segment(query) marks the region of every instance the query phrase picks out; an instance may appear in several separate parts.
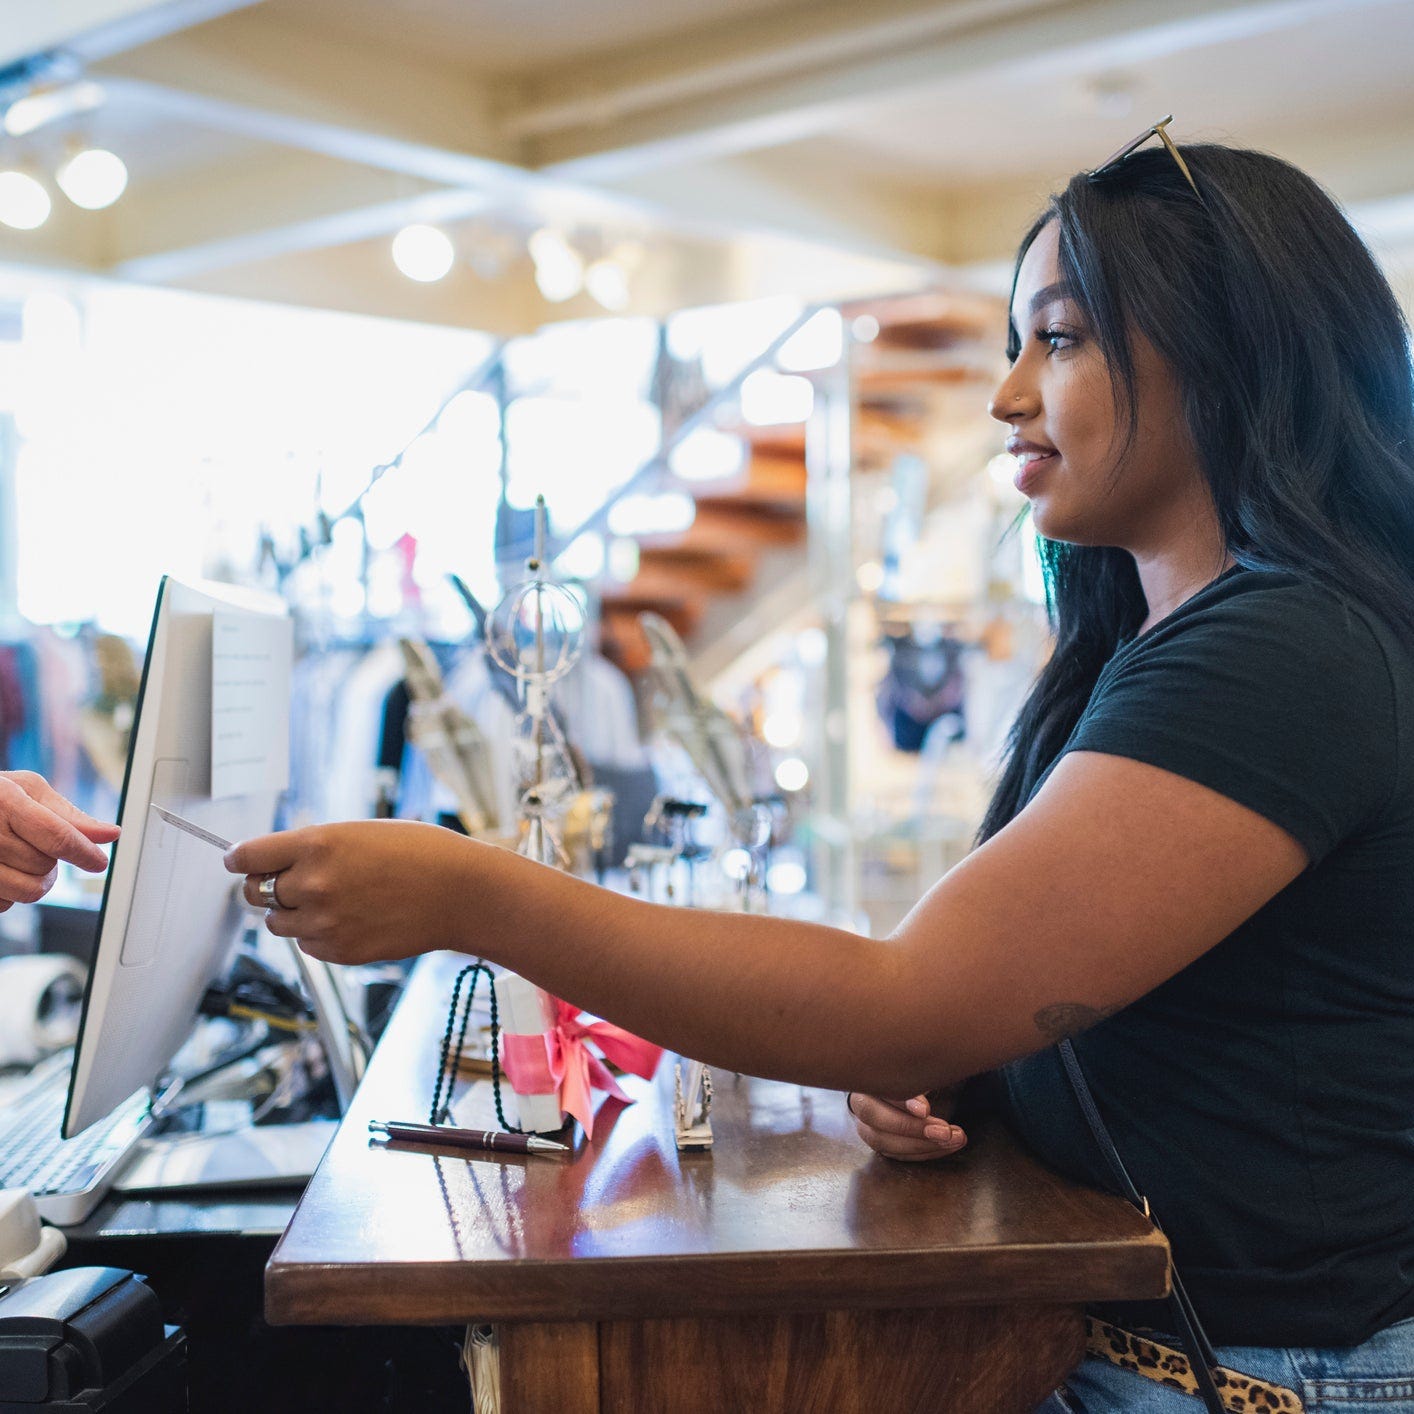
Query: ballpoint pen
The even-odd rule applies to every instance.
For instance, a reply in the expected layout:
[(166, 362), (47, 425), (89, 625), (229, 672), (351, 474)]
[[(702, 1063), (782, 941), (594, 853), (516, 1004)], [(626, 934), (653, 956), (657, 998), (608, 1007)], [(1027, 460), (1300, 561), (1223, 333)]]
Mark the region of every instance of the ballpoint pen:
[(397, 1121), (370, 1120), (368, 1125), (369, 1131), (395, 1141), (477, 1150), (532, 1154), (570, 1153), (570, 1146), (538, 1136)]

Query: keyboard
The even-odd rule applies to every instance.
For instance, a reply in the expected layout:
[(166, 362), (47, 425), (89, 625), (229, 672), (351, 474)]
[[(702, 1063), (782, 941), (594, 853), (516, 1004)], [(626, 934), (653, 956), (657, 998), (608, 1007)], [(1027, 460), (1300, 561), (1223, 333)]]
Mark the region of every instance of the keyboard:
[(68, 1087), (69, 1057), (44, 1062), (0, 1111), (0, 1188), (26, 1188), (34, 1195), (41, 1218), (58, 1226), (80, 1223), (104, 1197), (120, 1165), (152, 1124), (147, 1092), (138, 1092), (108, 1115), (67, 1141), (60, 1134)]

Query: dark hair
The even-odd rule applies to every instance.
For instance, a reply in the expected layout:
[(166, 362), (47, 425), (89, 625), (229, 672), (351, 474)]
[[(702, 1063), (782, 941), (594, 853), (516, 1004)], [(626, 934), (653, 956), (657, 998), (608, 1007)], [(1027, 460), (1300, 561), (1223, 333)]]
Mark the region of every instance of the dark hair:
[[(1394, 295), (1365, 246), (1331, 198), (1308, 176), (1275, 156), (1219, 146), (1183, 146), (1200, 198), (1162, 147), (1137, 153), (1100, 179), (1076, 175), (1022, 240), (1016, 270), (1042, 227), (1057, 223), (1061, 277), (1070, 284), (1108, 368), (1120, 412), (1134, 428), (1135, 375), (1129, 331), (1138, 330), (1155, 346), (1178, 380), (1184, 412), (1231, 557), (1248, 569), (1287, 570), (1319, 582), (1372, 610), (1414, 644), (1414, 391), (1407, 328)], [(1010, 731), (1006, 763), (977, 838), (985, 841), (1024, 806), (1026, 792), (1063, 746), (1089, 699), (1102, 666), (1147, 612), (1135, 565), (1126, 550), (1043, 540), (1039, 542), (1056, 645)], [(1012, 330), (1009, 353), (1018, 354), (1018, 331)]]

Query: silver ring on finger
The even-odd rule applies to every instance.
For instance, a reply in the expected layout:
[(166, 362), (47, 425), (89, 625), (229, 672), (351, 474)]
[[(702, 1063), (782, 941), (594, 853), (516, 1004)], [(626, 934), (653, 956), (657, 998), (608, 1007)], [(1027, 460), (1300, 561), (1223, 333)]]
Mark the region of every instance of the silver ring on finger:
[(262, 905), (268, 910), (276, 910), (283, 907), (276, 893), (276, 881), (279, 874), (269, 874), (262, 878), (257, 885), (257, 891)]
[(853, 1117), (858, 1118), (857, 1113), (853, 1107), (854, 1092), (847, 1092), (846, 1099), (846, 1109)]

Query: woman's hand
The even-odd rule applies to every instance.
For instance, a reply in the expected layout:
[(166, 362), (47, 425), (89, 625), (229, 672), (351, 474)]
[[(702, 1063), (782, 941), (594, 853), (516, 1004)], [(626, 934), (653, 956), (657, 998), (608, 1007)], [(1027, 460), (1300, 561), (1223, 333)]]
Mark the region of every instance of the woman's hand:
[[(254, 906), (268, 909), (266, 927), (275, 935), (296, 938), (305, 952), (324, 961), (354, 964), (408, 957), (457, 945), (457, 935), (477, 909), (472, 867), (479, 852), (493, 850), (439, 826), (407, 821), (363, 821), (316, 826), (254, 838), (234, 846), (224, 857), (228, 871), (245, 875), (244, 896)], [(260, 892), (261, 881), (274, 876), (275, 909)]]
[(93, 873), (103, 871), (109, 858), (98, 846), (118, 838), (119, 827), (96, 820), (64, 799), (43, 777), (30, 771), (0, 772), (0, 913), (16, 902), (33, 903), (42, 898), (54, 884), (60, 859)]
[(953, 1089), (900, 1101), (856, 1093), (847, 1096), (847, 1103), (861, 1139), (879, 1154), (896, 1160), (916, 1162), (952, 1156), (965, 1147), (967, 1140), (964, 1131), (946, 1120), (958, 1092)]

